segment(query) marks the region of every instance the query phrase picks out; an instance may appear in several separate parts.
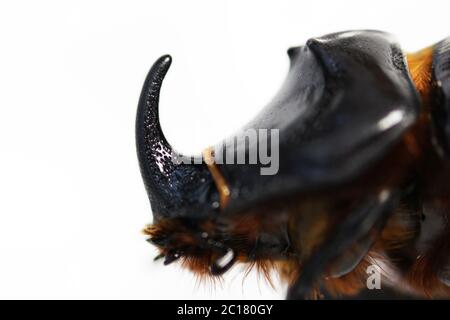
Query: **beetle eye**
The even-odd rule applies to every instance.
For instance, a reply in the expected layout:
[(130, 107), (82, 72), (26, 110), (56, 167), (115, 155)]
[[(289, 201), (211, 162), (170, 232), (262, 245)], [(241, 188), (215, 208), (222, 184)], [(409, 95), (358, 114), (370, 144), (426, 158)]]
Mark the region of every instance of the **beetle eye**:
[(210, 268), (210, 270), (211, 274), (216, 276), (221, 275), (230, 269), (233, 264), (234, 264), (235, 260), (235, 255), (233, 250), (229, 248), (228, 248), (225, 254), (221, 256), (213, 262)]
[(164, 265), (168, 265), (180, 258), (180, 254), (177, 252), (170, 252), (165, 256)]

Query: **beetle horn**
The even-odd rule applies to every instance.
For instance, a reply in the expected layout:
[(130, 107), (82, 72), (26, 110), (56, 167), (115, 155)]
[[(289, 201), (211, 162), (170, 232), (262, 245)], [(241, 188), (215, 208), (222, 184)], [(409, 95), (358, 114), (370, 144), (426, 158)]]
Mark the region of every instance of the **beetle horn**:
[(181, 216), (189, 214), (186, 210), (193, 211), (196, 215), (205, 214), (213, 208), (218, 196), (209, 172), (204, 163), (197, 164), (176, 162), (181, 159), (193, 159), (189, 157), (183, 157), (174, 151), (166, 139), (161, 128), (159, 118), (159, 98), (162, 82), (171, 64), (172, 59), (168, 54), (158, 59), (151, 68), (144, 83), (138, 106), (136, 122), (136, 143), (141, 172), (152, 207), (154, 218)]
[(159, 98), (161, 86), (164, 78), (171, 64), (171, 57), (167, 54), (156, 61), (150, 71), (145, 81), (141, 94), (138, 107), (136, 126), (136, 134), (138, 155), (142, 170), (144, 175), (143, 165), (147, 162), (152, 161), (158, 164), (162, 160), (161, 157), (165, 155), (169, 157), (173, 157), (173, 149), (165, 138), (160, 125), (159, 116)]

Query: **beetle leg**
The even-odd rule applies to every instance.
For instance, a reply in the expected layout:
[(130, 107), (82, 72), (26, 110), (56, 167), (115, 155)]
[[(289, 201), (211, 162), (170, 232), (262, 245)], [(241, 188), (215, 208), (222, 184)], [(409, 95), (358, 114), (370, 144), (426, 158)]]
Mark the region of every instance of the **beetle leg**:
[(165, 257), (165, 254), (163, 253), (158, 254), (157, 256), (155, 256), (153, 260), (156, 261), (157, 261)]
[(375, 227), (383, 225), (387, 218), (394, 208), (398, 198), (397, 192), (382, 190), (377, 197), (371, 197), (367, 199), (358, 207), (348, 214), (344, 220), (337, 226), (335, 231), (316, 249), (303, 265), (300, 276), (297, 280), (289, 289), (287, 299), (302, 299), (311, 296), (318, 279), (326, 270), (330, 263), (350, 248), (356, 242), (366, 236)]

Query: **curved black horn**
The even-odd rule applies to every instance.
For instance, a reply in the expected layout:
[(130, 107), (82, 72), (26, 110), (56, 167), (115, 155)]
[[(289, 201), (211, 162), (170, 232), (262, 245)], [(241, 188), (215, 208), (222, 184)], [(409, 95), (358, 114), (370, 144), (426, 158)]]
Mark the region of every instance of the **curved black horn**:
[(147, 192), (149, 196), (154, 216), (157, 219), (161, 217), (170, 217), (190, 215), (204, 215), (217, 207), (218, 196), (210, 174), (205, 164), (177, 163), (180, 159), (189, 159), (174, 152), (172, 148), (165, 138), (160, 125), (158, 108), (160, 91), (163, 80), (171, 64), (172, 59), (168, 54), (158, 59), (151, 68), (144, 83), (138, 106), (136, 124), (136, 139), (137, 151), (141, 172)]

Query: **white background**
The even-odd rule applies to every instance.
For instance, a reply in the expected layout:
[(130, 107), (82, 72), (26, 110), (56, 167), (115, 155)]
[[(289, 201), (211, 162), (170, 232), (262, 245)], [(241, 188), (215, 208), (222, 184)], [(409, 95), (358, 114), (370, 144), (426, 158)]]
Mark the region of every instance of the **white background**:
[(139, 231), (151, 220), (151, 211), (138, 168), (134, 140), (135, 111), (142, 83), (151, 64), (162, 54), (170, 53), (175, 60), (163, 86), (161, 101), (161, 121), (167, 137), (175, 148), (184, 152), (197, 152), (236, 130), (254, 115), (276, 92), (287, 71), (288, 62), (286, 48), (302, 44), (309, 38), (336, 31), (365, 28), (389, 31), (396, 35), (405, 50), (414, 51), (450, 35), (449, 1), (239, 1), (79, 1), (2, 1), (0, 5), (0, 298), (133, 298), (144, 299), (187, 298), (282, 298), (285, 288), (279, 285), (275, 291), (251, 274), (243, 284), (240, 269), (234, 269), (221, 286), (197, 285), (192, 275), (176, 266), (165, 267), (152, 261), (155, 252)]

